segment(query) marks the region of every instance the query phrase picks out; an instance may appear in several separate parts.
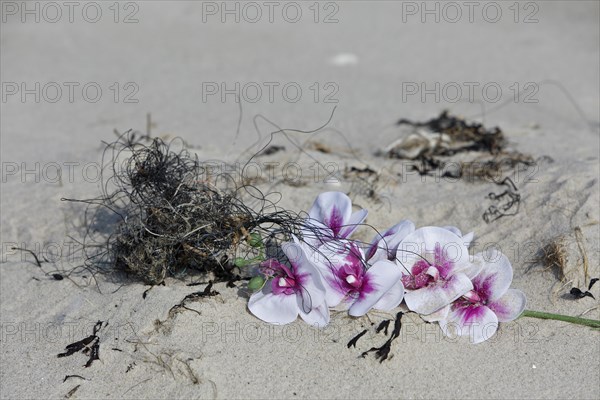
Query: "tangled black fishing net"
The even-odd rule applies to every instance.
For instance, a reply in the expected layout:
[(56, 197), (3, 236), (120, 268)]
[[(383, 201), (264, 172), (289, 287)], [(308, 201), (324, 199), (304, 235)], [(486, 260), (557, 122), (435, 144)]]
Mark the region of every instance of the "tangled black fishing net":
[(273, 244), (289, 239), (291, 234), (298, 233), (300, 216), (279, 207), (256, 187), (242, 184), (226, 173), (213, 173), (211, 164), (204, 163), (186, 149), (181, 141), (166, 142), (161, 139), (137, 135), (131, 131), (119, 137), (116, 142), (107, 144), (103, 155), (102, 196), (84, 200), (64, 199), (87, 204), (86, 219), (87, 230), (83, 242), (85, 263), (89, 269), (108, 271), (118, 270), (127, 272), (149, 284), (159, 284), (168, 276), (180, 277), (191, 271), (211, 274), (214, 281), (227, 281), (243, 273), (234, 261), (241, 253), (241, 259), (251, 259), (262, 250), (250, 244), (251, 238)]

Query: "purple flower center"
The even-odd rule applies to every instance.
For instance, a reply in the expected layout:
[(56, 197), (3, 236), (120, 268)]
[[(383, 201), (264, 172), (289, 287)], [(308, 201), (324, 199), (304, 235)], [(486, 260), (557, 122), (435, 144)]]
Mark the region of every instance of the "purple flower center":
[(359, 291), (363, 285), (365, 275), (365, 271), (359, 260), (350, 260), (346, 259), (349, 263), (344, 264), (334, 272), (337, 279), (337, 282), (341, 290), (346, 293), (350, 292)]
[(471, 318), (474, 311), (471, 310), (478, 310), (482, 306), (486, 306), (488, 302), (487, 296), (484, 294), (479, 292), (475, 289), (468, 292), (452, 304), (452, 310), (462, 310), (463, 313), (465, 313), (465, 318)]
[(405, 288), (410, 290), (414, 290), (419, 289), (425, 287), (434, 282), (434, 277), (426, 273), (430, 266), (426, 261), (421, 260), (414, 264), (411, 270), (411, 275), (404, 275), (401, 280)]
[(339, 207), (334, 206), (333, 205), (331, 214), (328, 221), (327, 222), (328, 227), (333, 231), (334, 237), (338, 237), (340, 231), (343, 226), (344, 221), (343, 220), (343, 216), (338, 208)]
[(430, 264), (428, 261), (422, 259), (416, 262), (411, 269), (411, 275), (404, 275), (401, 279), (405, 288), (411, 290), (416, 290), (431, 285), (435, 284), (439, 281), (445, 281), (454, 266), (453, 262), (447, 258), (440, 245), (436, 244), (434, 252), (434, 262)]
[(270, 259), (261, 263), (261, 272), (268, 277), (272, 277), (271, 286), (273, 293), (277, 295), (289, 295), (294, 294), (300, 291), (302, 287), (302, 283), (305, 281), (306, 275), (298, 274), (292, 269), (275, 259)]
[(349, 297), (354, 298), (358, 296), (362, 296), (373, 291), (373, 287), (369, 282), (369, 278), (366, 272), (361, 255), (360, 251), (355, 244), (351, 244), (348, 253), (338, 265), (332, 265), (333, 271), (333, 278), (330, 284), (341, 293)]
[(299, 288), (294, 278), (287, 276), (282, 276), (280, 277), (275, 277), (272, 281), (272, 287), (273, 293), (278, 294), (290, 295), (295, 293)]

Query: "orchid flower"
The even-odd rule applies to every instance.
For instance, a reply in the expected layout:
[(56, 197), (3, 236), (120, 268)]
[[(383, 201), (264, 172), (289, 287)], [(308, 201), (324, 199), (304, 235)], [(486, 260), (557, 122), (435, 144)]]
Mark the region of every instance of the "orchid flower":
[(486, 253), (478, 253), (475, 257), (483, 262), (483, 269), (472, 279), (473, 289), (465, 294), (451, 305), (448, 316), (439, 322), (444, 333), (448, 336), (452, 335), (463, 336), (469, 335), (472, 343), (479, 343), (488, 339), (496, 332), (499, 322), (506, 322), (514, 320), (524, 311), (526, 304), (526, 295), (519, 290), (509, 288), (512, 282), (513, 274), (511, 263), (503, 254), (496, 250), (491, 250)]
[(410, 233), (414, 232), (415, 228), (414, 223), (408, 220), (403, 220), (398, 223), (381, 234), (377, 234), (367, 249), (366, 254), (367, 260), (374, 262), (382, 259), (395, 260), (398, 247), (401, 241)]
[(328, 241), (339, 239), (344, 239), (351, 235), (365, 219), (367, 215), (367, 210), (365, 209), (352, 213), (352, 203), (350, 198), (342, 192), (325, 192), (318, 196), (310, 209), (308, 217), (303, 228), (303, 239), (308, 243), (312, 245), (319, 245)]
[(449, 310), (449, 304), (474, 288), (468, 276), (474, 276), (482, 266), (469, 262), (469, 255), (463, 239), (448, 229), (437, 227), (424, 227), (416, 230), (404, 238), (398, 247), (397, 254), (397, 261), (403, 268), (402, 282), (406, 291), (404, 298), (409, 309), (425, 316), (432, 314), (429, 320), (436, 320), (443, 319)]
[(290, 262), (291, 266), (286, 265), (275, 259), (270, 259), (261, 263), (260, 268), (263, 274), (272, 279), (263, 286), (261, 291), (254, 293), (250, 298), (248, 306), (250, 312), (260, 319), (273, 324), (287, 324), (293, 322), (299, 314), (305, 322), (318, 327), (325, 327), (329, 322), (329, 310), (325, 301), (325, 289), (319, 271), (308, 259), (302, 247), (296, 243), (284, 243), (281, 247)]
[[(334, 307), (342, 303), (349, 309), (349, 314), (353, 316), (361, 316), (365, 314), (372, 308), (388, 311), (399, 305), (403, 299), (404, 291), (400, 281), (402, 274), (400, 268), (393, 262), (386, 260), (378, 260), (372, 265), (367, 267), (363, 251), (355, 242), (345, 240), (337, 242), (337, 248), (327, 244), (320, 247), (313, 255), (318, 258), (316, 263), (323, 277), (326, 288), (325, 298), (328, 306)], [(390, 290), (399, 283), (399, 290)]]
[[(397, 249), (401, 241), (409, 234), (415, 231), (415, 226), (413, 222), (409, 220), (402, 220), (397, 224), (388, 229), (382, 234), (378, 233), (368, 247), (366, 253), (366, 257), (367, 263), (371, 265), (381, 260), (386, 260), (395, 261)], [(381, 298), (373, 307), (380, 310), (389, 311), (401, 303), (405, 293), (404, 286), (401, 280), (398, 280)]]

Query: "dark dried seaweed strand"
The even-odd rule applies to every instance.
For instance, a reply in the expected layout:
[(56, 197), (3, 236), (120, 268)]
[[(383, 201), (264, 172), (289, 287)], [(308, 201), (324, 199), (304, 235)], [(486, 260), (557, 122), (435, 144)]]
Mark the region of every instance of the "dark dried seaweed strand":
[(356, 347), (356, 344), (359, 339), (367, 333), (367, 331), (366, 329), (364, 330), (355, 336), (347, 343), (347, 347), (349, 348), (352, 347)]
[(586, 291), (584, 292), (579, 289), (579, 288), (574, 287), (570, 290), (570, 294), (576, 298), (577, 299), (581, 299), (585, 297), (590, 297), (594, 299), (596, 299), (590, 291)]
[(88, 346), (98, 337), (95, 335), (91, 335), (81, 340), (73, 343), (66, 346), (66, 352), (58, 354), (57, 357), (61, 358), (62, 357), (70, 356), (75, 353), (84, 350), (88, 348)]
[(80, 385), (77, 385), (68, 392), (65, 396), (65, 398), (71, 398), (79, 388), (82, 385), (78, 384)]
[(146, 289), (143, 293), (142, 296), (143, 299), (146, 299), (147, 295), (150, 290), (154, 288), (154, 286), (158, 286), (160, 285), (165, 286), (165, 282), (163, 281), (156, 285), (151, 285), (150, 288)]
[(25, 248), (13, 247), (12, 246), (11, 250), (15, 250), (28, 252), (29, 253), (33, 256), (38, 267), (42, 268), (41, 262), (40, 261), (38, 257), (34, 251)]
[(66, 375), (64, 379), (63, 378), (63, 383), (67, 381), (69, 379), (73, 378), (77, 378), (85, 380), (88, 380), (84, 377), (79, 375)]
[(235, 282), (243, 280), (243, 278), (239, 275), (236, 274), (236, 275), (229, 280), (226, 285), (229, 288), (234, 288), (238, 286), (235, 283)]
[(181, 303), (183, 303), (188, 300), (194, 300), (199, 298), (210, 297), (215, 296), (220, 294), (218, 291), (212, 290), (213, 283), (212, 281), (208, 283), (208, 284), (203, 291), (195, 292), (185, 296)]
[(96, 338), (96, 339), (92, 345), (90, 351), (89, 358), (84, 367), (86, 368), (90, 367), (95, 360), (99, 360), (99, 338)]
[(393, 341), (400, 335), (401, 325), (401, 320), (404, 312), (398, 312), (395, 319), (394, 328), (390, 336), (382, 346), (378, 348), (374, 347), (362, 353), (361, 356), (363, 358), (369, 353), (374, 351), (376, 357), (381, 363), (387, 359), (391, 350), (391, 345)]
[(169, 314), (172, 315), (178, 311), (178, 309), (182, 308), (186, 310), (193, 311), (199, 314), (199, 311), (187, 307), (186, 303), (189, 301), (196, 301), (199, 299), (207, 297), (211, 297), (221, 294), (217, 291), (212, 289), (213, 282), (211, 280), (203, 291), (194, 292), (185, 296), (179, 303), (175, 305), (170, 309)]
[(391, 336), (392, 339), (397, 339), (395, 338), (399, 337), (401, 328), (401, 322), (402, 316), (405, 314), (402, 312), (398, 312), (396, 316), (395, 322), (394, 325), (394, 329)]
[(265, 149), (260, 153), (257, 155), (262, 156), (271, 155), (281, 151), (285, 151), (287, 149), (283, 146), (277, 145), (271, 145)]
[(102, 327), (104, 321), (97, 321), (93, 328), (93, 334), (79, 341), (70, 344), (66, 346), (66, 352), (58, 354), (57, 357), (61, 358), (62, 357), (70, 356), (75, 353), (80, 351), (84, 354), (88, 355), (89, 359), (85, 365), (86, 368), (90, 367), (95, 360), (99, 360), (99, 338), (97, 334)]
[[(103, 321), (97, 321), (93, 328), (93, 335), (96, 335), (101, 328), (103, 323)], [(107, 324), (108, 326), (108, 323)]]
[(388, 336), (388, 328), (391, 321), (392, 320), (382, 320), (376, 329), (376, 333), (380, 333), (383, 329), (384, 331), (384, 335)]
[(482, 217), (487, 224), (506, 216), (516, 216), (520, 208), (521, 196), (518, 192), (518, 189), (514, 182), (510, 178), (506, 177), (501, 182), (494, 182), (498, 185), (507, 187), (505, 191), (500, 193), (489, 193), (488, 198), (494, 201), (500, 201), (505, 198), (509, 198), (506, 202), (498, 206), (492, 205), (485, 211)]

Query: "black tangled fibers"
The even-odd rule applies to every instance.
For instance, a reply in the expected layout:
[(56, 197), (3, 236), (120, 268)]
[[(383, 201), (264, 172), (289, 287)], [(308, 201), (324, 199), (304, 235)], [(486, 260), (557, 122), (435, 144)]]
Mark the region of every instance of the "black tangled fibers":
[[(141, 137), (132, 132), (126, 132), (115, 142), (106, 145), (103, 158), (102, 197), (84, 200), (66, 199), (63, 200), (87, 203), (86, 220), (87, 227), (83, 244), (86, 269), (106, 271), (121, 270), (130, 273), (149, 284), (158, 284), (168, 276), (180, 277), (192, 270), (211, 274), (214, 281), (228, 281), (237, 275), (248, 275), (238, 269), (233, 261), (236, 254), (239, 260), (252, 259), (264, 251), (264, 246), (290, 239), (291, 234), (298, 233), (300, 216), (280, 208), (255, 187), (236, 182), (232, 175), (225, 173), (209, 175), (209, 166), (182, 146), (177, 146), (177, 141), (165, 142), (159, 138)], [(251, 237), (260, 239), (260, 245), (251, 244)], [(102, 229), (93, 228), (100, 224)]]

